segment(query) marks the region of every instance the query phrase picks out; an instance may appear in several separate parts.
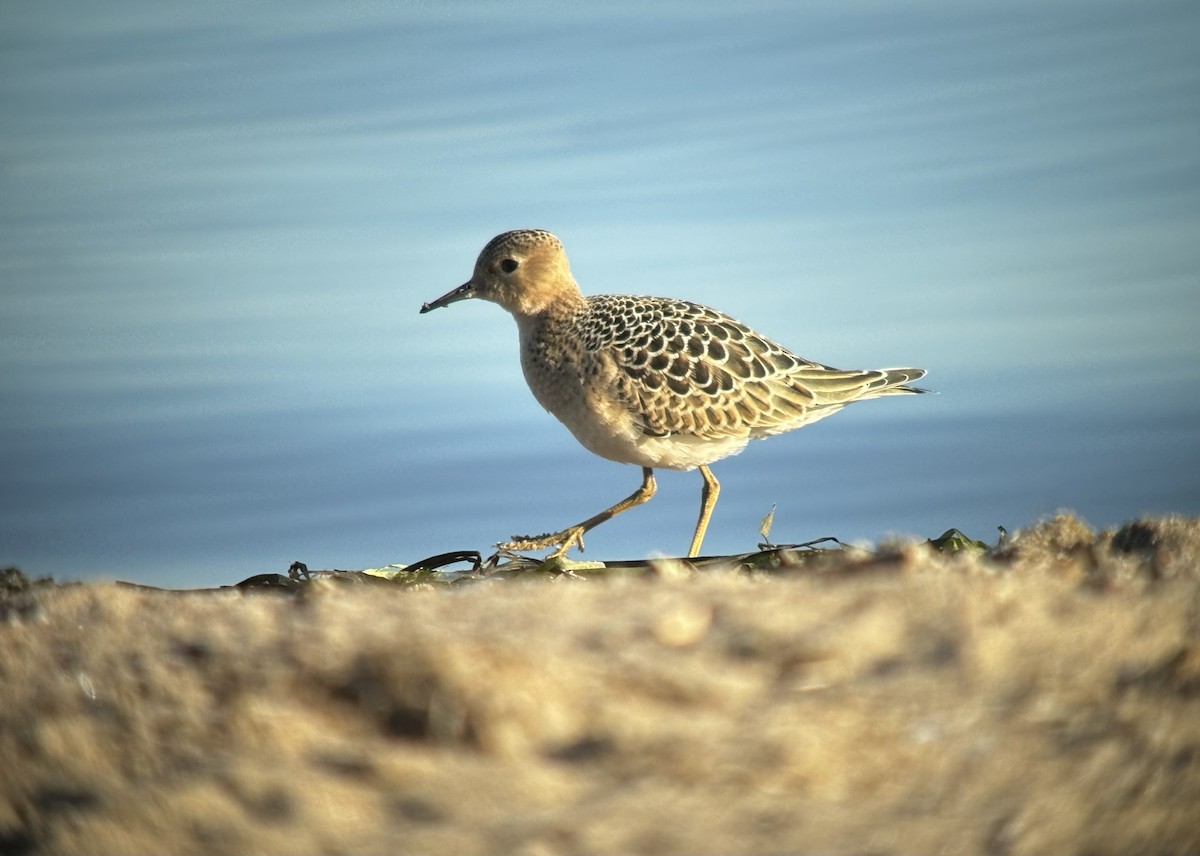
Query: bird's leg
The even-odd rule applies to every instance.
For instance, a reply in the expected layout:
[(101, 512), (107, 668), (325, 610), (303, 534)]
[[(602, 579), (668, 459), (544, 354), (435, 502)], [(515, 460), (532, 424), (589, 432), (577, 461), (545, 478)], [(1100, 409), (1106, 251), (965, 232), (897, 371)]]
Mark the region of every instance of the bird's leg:
[(694, 558), (698, 556), (712, 512), (718, 499), (720, 488), (719, 483), (707, 465), (700, 465), (699, 470), (705, 482), (701, 496), (701, 507), (697, 524), (689, 551), (688, 558)]
[(513, 536), (513, 540), (496, 545), (500, 550), (523, 551), (539, 550), (556, 544), (558, 548), (551, 554), (550, 558), (564, 556), (575, 543), (583, 550), (583, 535), (600, 524), (631, 508), (644, 503), (656, 494), (656, 484), (651, 467), (643, 467), (643, 482), (634, 493), (607, 509), (580, 523), (558, 532), (534, 536)]

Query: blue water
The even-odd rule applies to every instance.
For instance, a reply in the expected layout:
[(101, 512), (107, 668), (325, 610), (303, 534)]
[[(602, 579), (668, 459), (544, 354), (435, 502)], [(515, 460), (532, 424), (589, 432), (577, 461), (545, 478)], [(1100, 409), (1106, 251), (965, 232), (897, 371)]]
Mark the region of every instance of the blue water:
[[(953, 525), (986, 540), (1067, 506), (1102, 527), (1146, 513), (1200, 514), (1200, 60), (1200, 7), (1186, 3), (1016, 3), (993, 7), (933, 2), (902, 8), (843, 3), (455, 4), (168, 4), (121, 2), (6, 4), (0, 34), (0, 562), (66, 578), (105, 576), (165, 585), (213, 585), (304, 561), (313, 567), (363, 568), (572, 524), (633, 491), (639, 470), (594, 458), (532, 400), (518, 369), (515, 325), (497, 306), (475, 302), (419, 317), (419, 305), (467, 279), (479, 248), (498, 231), (533, 225), (561, 235), (584, 291), (675, 295), (718, 306), (809, 358), (844, 367), (925, 366), (937, 395), (868, 402), (716, 465), (723, 489), (705, 552), (749, 550), (772, 503), (775, 541), (937, 534)], [(698, 505), (699, 475), (663, 472), (658, 498), (590, 534), (587, 554), (614, 559), (686, 550)]]

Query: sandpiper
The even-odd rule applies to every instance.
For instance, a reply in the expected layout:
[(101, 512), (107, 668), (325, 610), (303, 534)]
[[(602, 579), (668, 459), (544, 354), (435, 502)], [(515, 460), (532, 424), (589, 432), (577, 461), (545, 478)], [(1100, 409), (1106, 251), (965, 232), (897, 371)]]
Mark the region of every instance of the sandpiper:
[(560, 531), (536, 536), (515, 536), (498, 548), (519, 551), (557, 547), (552, 556), (563, 556), (574, 544), (583, 549), (583, 535), (601, 523), (652, 498), (656, 490), (653, 469), (699, 470), (704, 480), (699, 516), (687, 556), (697, 558), (720, 488), (708, 465), (741, 451), (749, 440), (794, 430), (830, 415), (851, 402), (884, 396), (925, 392), (908, 384), (926, 375), (923, 369), (842, 370), (804, 359), (719, 311), (684, 300), (626, 295), (584, 296), (573, 278), (561, 240), (545, 230), (527, 229), (500, 233), (481, 250), (470, 281), (421, 307), (421, 314), (471, 297), (492, 301), (512, 313), (518, 326), (522, 369), (529, 387), (543, 407), (558, 418), (587, 450), (613, 461), (642, 466), (643, 482), (633, 494), (590, 518)]

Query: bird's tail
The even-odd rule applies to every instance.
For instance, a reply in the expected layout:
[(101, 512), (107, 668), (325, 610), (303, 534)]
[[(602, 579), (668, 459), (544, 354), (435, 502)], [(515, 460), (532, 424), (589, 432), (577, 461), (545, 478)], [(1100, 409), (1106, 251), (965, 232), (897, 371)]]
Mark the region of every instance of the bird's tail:
[(910, 382), (920, 379), (926, 375), (926, 370), (918, 368), (888, 368), (879, 370), (884, 377), (883, 383), (875, 391), (871, 393), (871, 397), (902, 394), (920, 394), (932, 391), (921, 387), (910, 386)]
[(841, 370), (817, 364), (811, 364), (791, 372), (789, 377), (808, 398), (806, 405), (812, 407), (842, 406), (855, 401), (884, 396), (926, 392), (928, 390), (908, 385), (926, 374), (925, 370), (916, 368), (894, 368), (874, 370)]

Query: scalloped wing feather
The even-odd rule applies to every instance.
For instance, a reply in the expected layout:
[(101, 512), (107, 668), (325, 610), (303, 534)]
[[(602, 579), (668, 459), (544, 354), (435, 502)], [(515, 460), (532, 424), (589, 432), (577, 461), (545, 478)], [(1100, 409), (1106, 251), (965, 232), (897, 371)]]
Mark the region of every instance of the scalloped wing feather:
[(597, 369), (602, 362), (614, 376), (617, 394), (647, 435), (687, 434), (706, 439), (765, 436), (792, 430), (830, 415), (855, 400), (924, 391), (905, 385), (925, 374), (921, 369), (841, 370), (803, 359), (726, 315), (708, 307), (675, 299), (606, 295), (587, 297), (588, 307), (579, 325), (583, 335), (584, 360)]

